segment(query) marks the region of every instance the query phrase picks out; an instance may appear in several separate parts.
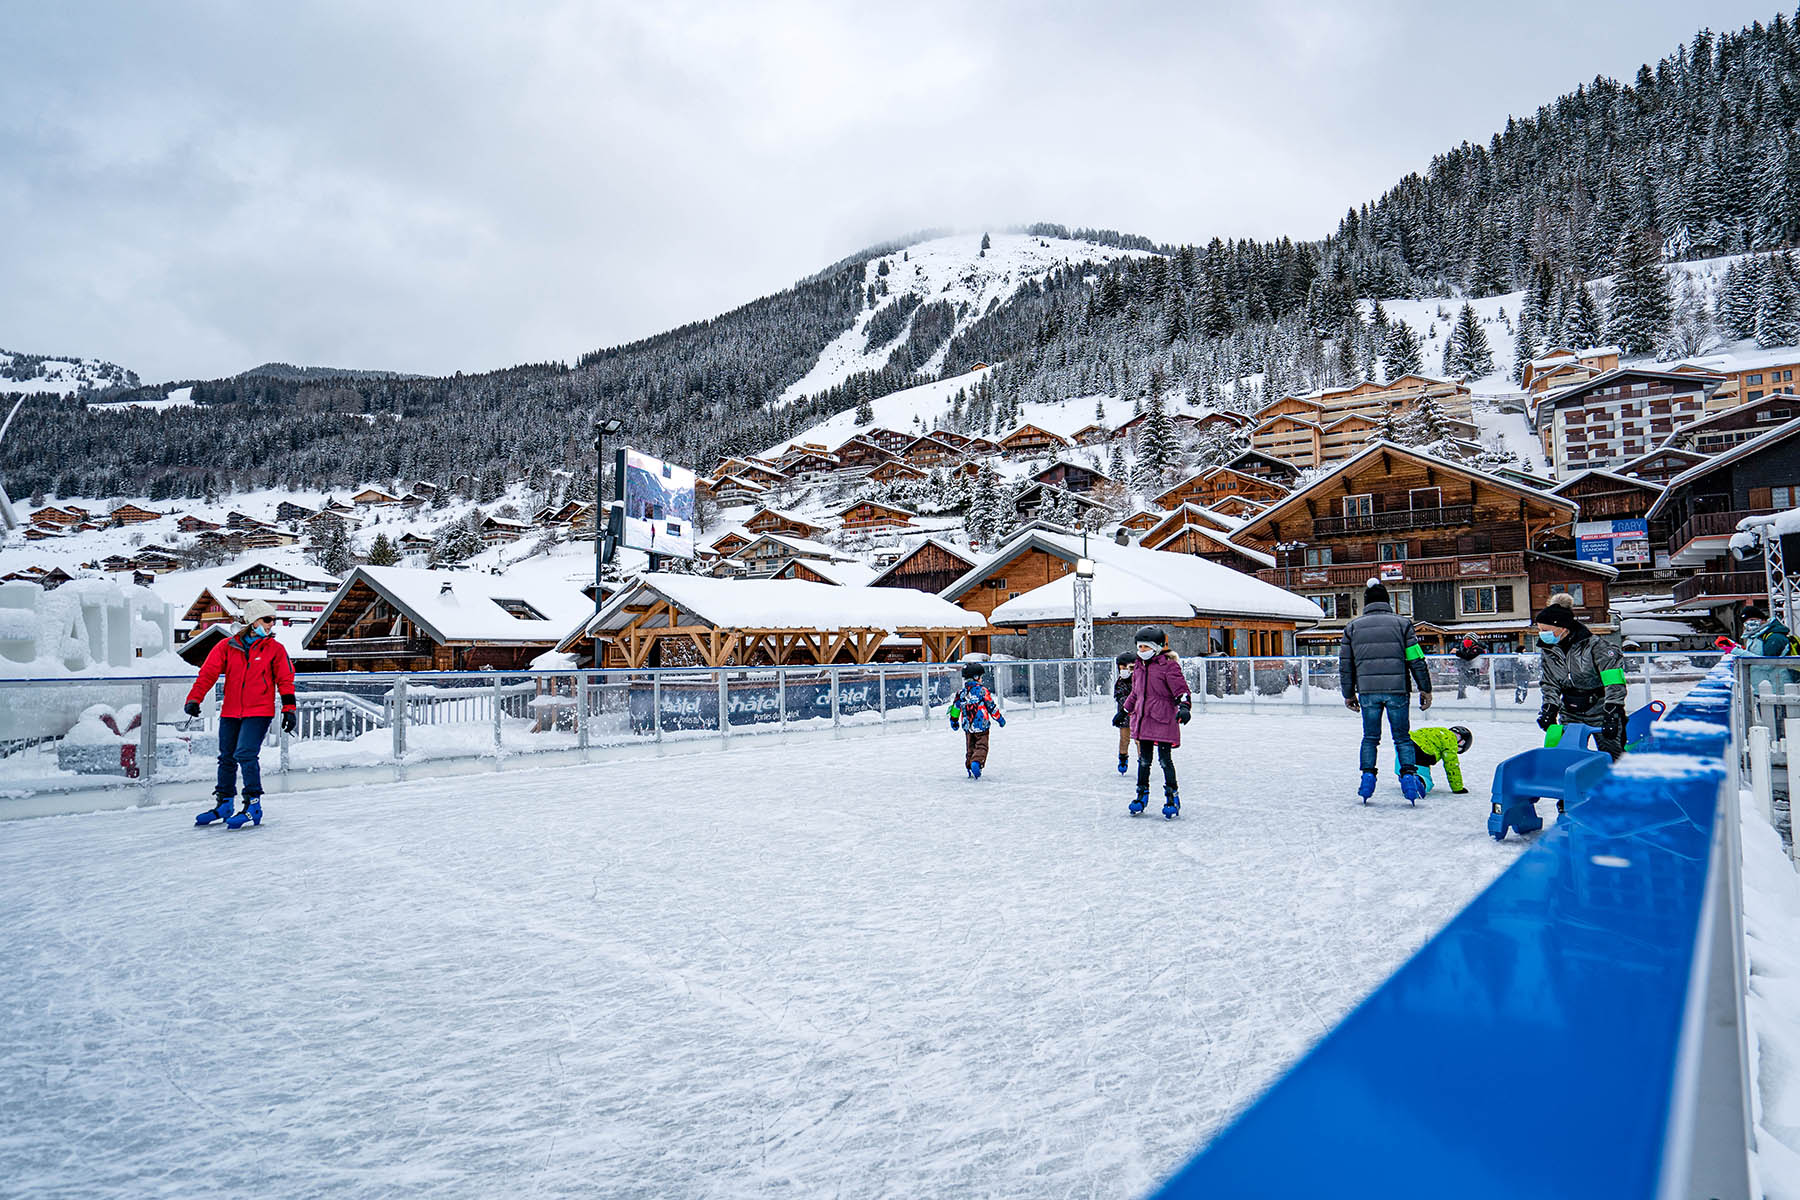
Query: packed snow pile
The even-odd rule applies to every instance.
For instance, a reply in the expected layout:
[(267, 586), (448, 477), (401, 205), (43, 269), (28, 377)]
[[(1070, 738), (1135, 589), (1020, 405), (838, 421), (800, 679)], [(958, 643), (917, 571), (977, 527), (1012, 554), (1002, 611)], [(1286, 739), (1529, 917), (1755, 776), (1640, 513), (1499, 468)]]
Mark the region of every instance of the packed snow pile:
[[(142, 722), (141, 705), (128, 704), (116, 709), (102, 702), (84, 709), (76, 723), (56, 745), (58, 769), (83, 774), (121, 775), (132, 779), (140, 775), (139, 754)], [(159, 769), (177, 769), (187, 766), (190, 755), (191, 736), (171, 729), (159, 731), (156, 748), (156, 759)]]

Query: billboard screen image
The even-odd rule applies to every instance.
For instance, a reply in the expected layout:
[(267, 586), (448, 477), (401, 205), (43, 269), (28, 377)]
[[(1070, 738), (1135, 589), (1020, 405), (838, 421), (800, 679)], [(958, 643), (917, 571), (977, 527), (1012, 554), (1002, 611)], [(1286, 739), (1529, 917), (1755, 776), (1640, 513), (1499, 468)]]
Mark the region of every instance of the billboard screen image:
[(634, 450), (621, 450), (617, 464), (623, 512), (622, 545), (660, 555), (694, 558), (695, 476), (692, 471)]
[(1578, 560), (1618, 566), (1649, 565), (1652, 561), (1647, 522), (1643, 519), (1579, 522), (1575, 527)]

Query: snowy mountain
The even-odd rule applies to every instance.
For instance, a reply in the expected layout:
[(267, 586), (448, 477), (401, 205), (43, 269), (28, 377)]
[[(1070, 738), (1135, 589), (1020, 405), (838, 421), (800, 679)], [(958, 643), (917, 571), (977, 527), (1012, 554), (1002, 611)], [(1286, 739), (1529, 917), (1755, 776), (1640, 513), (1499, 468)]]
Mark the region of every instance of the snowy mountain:
[(80, 392), (116, 388), (136, 388), (140, 381), (135, 373), (115, 364), (96, 359), (41, 355), (0, 349), (0, 393), (72, 395)]

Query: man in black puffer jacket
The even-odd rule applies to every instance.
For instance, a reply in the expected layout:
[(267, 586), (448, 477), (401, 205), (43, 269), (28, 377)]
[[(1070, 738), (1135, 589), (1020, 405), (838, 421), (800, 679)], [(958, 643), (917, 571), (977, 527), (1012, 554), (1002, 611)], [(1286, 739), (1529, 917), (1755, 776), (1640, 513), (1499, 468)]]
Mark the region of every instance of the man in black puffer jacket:
[(1381, 732), (1381, 714), (1385, 711), (1400, 761), (1402, 792), (1413, 803), (1425, 793), (1417, 774), (1408, 707), (1411, 685), (1417, 683), (1422, 711), (1430, 707), (1432, 687), (1427, 666), (1411, 620), (1395, 613), (1384, 585), (1373, 577), (1366, 585), (1363, 613), (1346, 627), (1340, 650), (1340, 684), (1345, 705), (1363, 716), (1363, 734), (1359, 759), (1362, 772), (1358, 793), (1366, 803), (1373, 794)]

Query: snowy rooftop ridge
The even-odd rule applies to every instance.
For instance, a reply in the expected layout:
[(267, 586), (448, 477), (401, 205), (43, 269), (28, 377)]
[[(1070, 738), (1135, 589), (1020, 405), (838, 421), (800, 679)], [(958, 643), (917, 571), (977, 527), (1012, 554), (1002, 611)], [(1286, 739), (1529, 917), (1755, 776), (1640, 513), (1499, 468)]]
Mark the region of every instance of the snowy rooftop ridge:
[[(562, 584), (540, 578), (528, 581), (474, 571), (448, 571), (416, 568), (359, 566), (354, 570), (313, 625), (306, 644), (312, 646), (357, 582), (365, 582), (439, 642), (478, 641), (497, 643), (554, 642), (592, 611), (592, 602), (574, 583)], [(497, 601), (522, 602), (539, 617), (516, 616)]]

